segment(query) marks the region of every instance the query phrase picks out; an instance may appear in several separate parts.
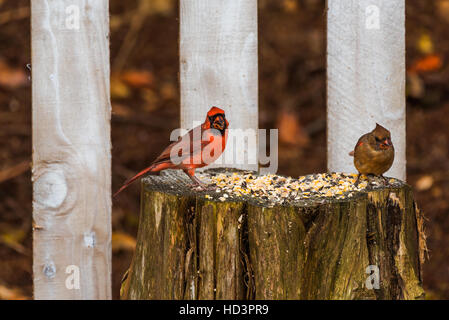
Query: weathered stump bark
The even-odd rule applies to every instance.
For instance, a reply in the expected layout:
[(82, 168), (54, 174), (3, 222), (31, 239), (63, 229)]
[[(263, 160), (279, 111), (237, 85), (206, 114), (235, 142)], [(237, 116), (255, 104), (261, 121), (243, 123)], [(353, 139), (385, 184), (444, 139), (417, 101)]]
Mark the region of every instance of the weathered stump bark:
[[(425, 245), (425, 237), (423, 233), (423, 218), (414, 201), (410, 186), (397, 181), (392, 186), (373, 188), (365, 191), (353, 192), (349, 197), (339, 197), (300, 199), (281, 205), (266, 205), (259, 199), (248, 196), (223, 198), (221, 192), (212, 191), (194, 192), (189, 186), (189, 180), (180, 172), (169, 172), (160, 176), (150, 176), (142, 181), (142, 203), (136, 250), (130, 268), (124, 278), (121, 295), (122, 299), (418, 299), (423, 298), (421, 267)], [(379, 276), (379, 288), (368, 278), (375, 279), (377, 269)]]

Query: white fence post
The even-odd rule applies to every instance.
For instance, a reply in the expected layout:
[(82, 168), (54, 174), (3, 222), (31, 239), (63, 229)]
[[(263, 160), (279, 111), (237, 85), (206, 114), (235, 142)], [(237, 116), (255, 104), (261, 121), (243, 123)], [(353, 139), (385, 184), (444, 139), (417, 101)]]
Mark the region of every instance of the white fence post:
[(216, 106), (224, 109), (229, 120), (231, 130), (240, 129), (249, 131), (237, 133), (240, 138), (246, 133), (252, 142), (246, 148), (232, 148), (232, 142), (230, 137), (223, 159), (236, 159), (236, 155), (244, 155), (246, 160), (250, 153), (255, 163), (239, 163), (235, 161), (221, 165), (213, 165), (247, 169), (257, 169), (258, 92), (257, 8), (257, 0), (180, 0), (180, 75), (181, 97), (181, 128), (190, 129), (195, 123), (204, 121), (206, 113), (211, 106)]
[(111, 206), (110, 187), (111, 181), (109, 71), (109, 17), (107, 0), (32, 0), (32, 80), (33, 148), (33, 253), (34, 299), (111, 299)]
[(405, 0), (328, 0), (327, 36), (328, 142), (328, 171), (337, 171), (356, 172), (353, 163), (353, 158), (348, 155), (361, 135), (372, 130), (377, 122), (390, 130), (395, 148), (395, 160), (393, 166), (385, 175), (405, 180), (406, 175), (405, 138)]

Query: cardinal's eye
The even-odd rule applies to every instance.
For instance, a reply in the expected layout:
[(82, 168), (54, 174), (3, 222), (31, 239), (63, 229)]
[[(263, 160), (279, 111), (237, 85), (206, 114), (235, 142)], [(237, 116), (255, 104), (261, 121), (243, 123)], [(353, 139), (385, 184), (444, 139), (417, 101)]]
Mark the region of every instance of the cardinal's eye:
[(380, 142), (379, 143), (383, 141), (377, 137), (375, 137), (376, 142)]

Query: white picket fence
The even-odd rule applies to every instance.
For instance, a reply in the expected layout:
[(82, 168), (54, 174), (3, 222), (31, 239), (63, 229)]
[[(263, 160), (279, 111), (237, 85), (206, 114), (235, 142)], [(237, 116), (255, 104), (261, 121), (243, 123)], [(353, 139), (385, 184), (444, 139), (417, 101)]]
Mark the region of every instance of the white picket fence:
[[(109, 72), (109, 9), (107, 0), (32, 0), (32, 6), (33, 194), (33, 245), (34, 299), (111, 299), (111, 165)], [(405, 179), (405, 97), (404, 0), (328, 0), (328, 169), (336, 171), (354, 171), (351, 158), (347, 156), (358, 136), (372, 129), (376, 121), (391, 128), (396, 149), (396, 162), (389, 175)], [(202, 121), (208, 108), (215, 104), (224, 108), (234, 128), (251, 129), (257, 132), (258, 116), (257, 0), (180, 0), (180, 41), (181, 127), (189, 127), (194, 120)], [(240, 164), (239, 168), (254, 168)], [(244, 153), (248, 150), (236, 150)]]

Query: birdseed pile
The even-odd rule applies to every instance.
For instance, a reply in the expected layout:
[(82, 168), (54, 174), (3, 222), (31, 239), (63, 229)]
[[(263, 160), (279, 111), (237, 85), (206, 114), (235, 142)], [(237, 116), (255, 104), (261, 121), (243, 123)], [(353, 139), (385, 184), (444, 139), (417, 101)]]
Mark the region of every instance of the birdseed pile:
[[(357, 179), (357, 174), (333, 173), (315, 174), (299, 177), (298, 179), (271, 174), (267, 175), (257, 175), (253, 173), (200, 173), (199, 177), (202, 181), (210, 183), (208, 189), (205, 193), (204, 198), (219, 201), (252, 199), (250, 200), (269, 206), (290, 204), (307, 200), (316, 200), (345, 199), (353, 197), (356, 192), (384, 187), (386, 182), (380, 177), (368, 177), (361, 175), (358, 186), (354, 186)], [(390, 178), (387, 180), (390, 187), (399, 186), (403, 183), (399, 180)]]

